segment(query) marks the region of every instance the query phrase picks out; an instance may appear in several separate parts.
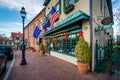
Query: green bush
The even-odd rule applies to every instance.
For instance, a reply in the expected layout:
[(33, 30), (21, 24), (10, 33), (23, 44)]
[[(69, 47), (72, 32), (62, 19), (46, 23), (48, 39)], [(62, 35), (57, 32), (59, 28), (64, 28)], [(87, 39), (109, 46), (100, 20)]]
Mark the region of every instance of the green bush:
[(91, 59), (91, 52), (90, 48), (88, 44), (85, 40), (81, 38), (81, 40), (80, 38), (75, 47), (75, 55), (77, 59), (78, 62), (85, 63), (89, 63)]
[(35, 49), (31, 46), (29, 46), (28, 49), (31, 50), (35, 51)]
[(28, 49), (31, 50), (34, 48), (30, 46), (29, 45)]
[(45, 51), (45, 48), (42, 42), (40, 45), (40, 51)]

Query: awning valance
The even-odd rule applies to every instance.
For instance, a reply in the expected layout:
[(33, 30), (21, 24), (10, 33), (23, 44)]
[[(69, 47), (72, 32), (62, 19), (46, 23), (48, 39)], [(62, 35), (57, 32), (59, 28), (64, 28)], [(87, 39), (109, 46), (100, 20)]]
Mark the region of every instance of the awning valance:
[(68, 26), (68, 25), (72, 24), (81, 20), (85, 20), (89, 19), (89, 16), (81, 11), (80, 10), (70, 16), (59, 22), (54, 26), (54, 29), (48, 30), (48, 31), (43, 34), (46, 35), (47, 35), (55, 31)]

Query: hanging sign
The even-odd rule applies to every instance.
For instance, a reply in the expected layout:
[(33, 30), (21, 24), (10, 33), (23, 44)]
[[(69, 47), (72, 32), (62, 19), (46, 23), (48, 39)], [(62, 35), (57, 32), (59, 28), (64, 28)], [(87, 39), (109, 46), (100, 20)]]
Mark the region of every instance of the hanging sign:
[(107, 25), (111, 23), (112, 21), (113, 20), (109, 17), (104, 18), (101, 22), (103, 25)]

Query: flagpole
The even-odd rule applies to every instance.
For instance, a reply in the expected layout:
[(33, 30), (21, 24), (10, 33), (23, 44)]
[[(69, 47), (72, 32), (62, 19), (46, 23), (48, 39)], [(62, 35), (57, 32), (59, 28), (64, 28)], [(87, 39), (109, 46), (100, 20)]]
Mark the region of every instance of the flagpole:
[(45, 14), (46, 13), (42, 12), (47, 20), (49, 20)]
[[(63, 20), (60, 16), (59, 14), (60, 19), (63, 21)], [(58, 14), (58, 11), (57, 12)]]
[[(60, 19), (63, 21), (63, 20), (60, 16), (59, 14)], [(52, 8), (53, 6), (51, 1), (51, 3)], [(58, 14), (58, 11), (57, 12)]]
[[(60, 16), (59, 14), (60, 19), (63, 21), (63, 20)], [(53, 7), (52, 3), (51, 6), (52, 7)], [(49, 10), (51, 9), (49, 8), (48, 8)], [(45, 17), (48, 19), (46, 16)], [(57, 12), (58, 14), (58, 11)], [(44, 13), (44, 15), (45, 15), (45, 14)]]

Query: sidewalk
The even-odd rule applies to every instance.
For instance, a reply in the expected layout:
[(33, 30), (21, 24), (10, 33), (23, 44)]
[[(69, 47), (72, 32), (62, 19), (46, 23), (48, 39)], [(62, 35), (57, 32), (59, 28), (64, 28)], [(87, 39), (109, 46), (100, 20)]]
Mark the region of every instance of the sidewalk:
[(15, 53), (15, 57), (16, 59), (10, 75), (9, 76), (8, 80), (116, 80), (114, 79), (110, 76), (106, 74), (98, 73), (100, 74), (92, 72), (85, 75), (82, 75), (78, 72), (77, 67), (76, 65), (70, 63), (54, 57), (52, 56), (45, 55), (41, 56), (40, 57), (40, 53), (36, 52), (32, 52), (32, 54), (30, 51), (26, 51), (26, 60), (27, 64), (26, 65), (22, 65), (21, 67), (20, 63), (22, 58), (21, 55), (22, 57), (22, 52), (20, 51), (16, 51)]

